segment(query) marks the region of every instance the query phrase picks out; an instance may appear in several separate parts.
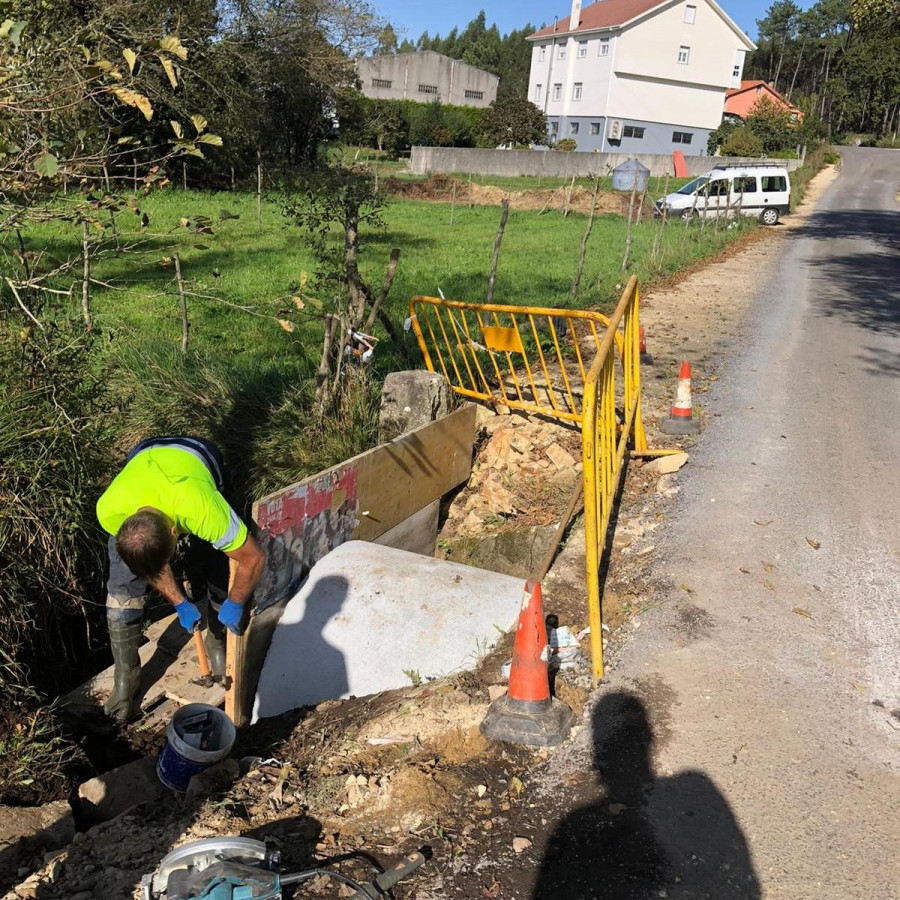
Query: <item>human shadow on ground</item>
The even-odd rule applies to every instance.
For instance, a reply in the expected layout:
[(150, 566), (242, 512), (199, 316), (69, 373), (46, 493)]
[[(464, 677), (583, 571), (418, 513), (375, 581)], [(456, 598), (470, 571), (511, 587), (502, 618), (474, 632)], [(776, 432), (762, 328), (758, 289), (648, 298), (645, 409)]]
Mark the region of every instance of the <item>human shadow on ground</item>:
[(258, 684), (255, 713), (261, 717), (277, 715), (291, 709), (312, 705), (323, 700), (341, 697), (347, 692), (349, 685), (344, 653), (326, 638), (325, 633), (329, 622), (341, 612), (349, 589), (346, 577), (326, 576), (316, 582), (303, 607), (297, 611), (302, 617), (292, 622), (295, 613), (289, 604), (275, 629)]
[(654, 734), (644, 703), (633, 693), (618, 691), (604, 695), (593, 711), (594, 767), (600, 799), (565, 816), (556, 827), (548, 842), (531, 900), (580, 900), (646, 900), (663, 897), (685, 900), (759, 900), (762, 891), (754, 870), (749, 848), (729, 804), (709, 778), (700, 771), (687, 771), (668, 777), (655, 777), (652, 766)]

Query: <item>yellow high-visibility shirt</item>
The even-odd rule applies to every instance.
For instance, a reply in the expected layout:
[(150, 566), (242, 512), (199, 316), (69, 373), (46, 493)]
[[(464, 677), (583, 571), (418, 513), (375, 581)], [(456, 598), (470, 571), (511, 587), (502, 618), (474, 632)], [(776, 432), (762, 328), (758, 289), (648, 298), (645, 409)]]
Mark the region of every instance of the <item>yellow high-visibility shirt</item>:
[(229, 552), (239, 549), (247, 539), (247, 528), (218, 490), (212, 475), (203, 462), (189, 451), (176, 446), (154, 446), (140, 452), (127, 463), (97, 502), (97, 515), (101, 526), (112, 535), (116, 535), (124, 520), (143, 507), (153, 507), (172, 519), (178, 533), (194, 535), (207, 541), (220, 551)]

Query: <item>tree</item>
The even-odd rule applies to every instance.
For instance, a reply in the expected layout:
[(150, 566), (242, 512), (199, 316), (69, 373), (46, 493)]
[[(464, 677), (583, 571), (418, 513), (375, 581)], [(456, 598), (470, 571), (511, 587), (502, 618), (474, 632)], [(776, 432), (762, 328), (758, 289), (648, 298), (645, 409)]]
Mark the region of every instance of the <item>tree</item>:
[(722, 141), (720, 148), (721, 154), (725, 156), (754, 157), (760, 156), (763, 151), (763, 145), (759, 137), (747, 127), (738, 127), (731, 130), (730, 134)]
[(547, 142), (547, 118), (540, 109), (528, 100), (512, 97), (496, 99), (483, 113), (480, 125), (481, 141), (488, 146), (513, 146), (521, 144), (542, 144)]
[(397, 52), (398, 42), (397, 36), (392, 26), (388, 23), (382, 30), (379, 36), (376, 51), (379, 54), (392, 54)]
[(753, 107), (746, 119), (746, 130), (757, 139), (763, 153), (770, 154), (789, 148), (796, 144), (797, 136), (796, 124), (792, 119), (790, 111), (773, 103), (768, 97), (762, 96)]

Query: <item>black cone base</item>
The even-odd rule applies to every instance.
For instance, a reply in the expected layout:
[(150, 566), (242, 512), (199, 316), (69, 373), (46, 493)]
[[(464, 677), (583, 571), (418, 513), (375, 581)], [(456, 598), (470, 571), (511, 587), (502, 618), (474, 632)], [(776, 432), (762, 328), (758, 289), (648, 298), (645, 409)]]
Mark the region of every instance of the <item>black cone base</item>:
[(507, 694), (491, 703), (480, 730), (488, 737), (494, 740), (525, 744), (533, 746), (553, 746), (563, 742), (567, 738), (575, 720), (572, 710), (556, 698), (543, 701), (522, 701), (511, 699)]
[(683, 417), (668, 417), (660, 421), (659, 426), (661, 432), (672, 435), (687, 435), (700, 433), (701, 429), (699, 421), (692, 418)]

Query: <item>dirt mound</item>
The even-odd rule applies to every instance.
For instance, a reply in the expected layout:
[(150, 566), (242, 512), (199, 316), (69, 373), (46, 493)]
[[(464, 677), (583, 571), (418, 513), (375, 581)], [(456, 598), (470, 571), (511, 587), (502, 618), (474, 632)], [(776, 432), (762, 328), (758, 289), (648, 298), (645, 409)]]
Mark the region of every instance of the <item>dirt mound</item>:
[[(526, 210), (554, 210), (561, 211), (567, 207), (570, 211), (589, 214), (592, 190), (582, 186), (548, 189), (510, 190), (490, 185), (481, 185), (444, 175), (435, 175), (423, 181), (406, 181), (390, 177), (382, 183), (385, 191), (390, 194), (404, 199), (448, 203), (454, 199), (460, 205), (466, 204), (499, 206), (502, 200), (508, 198), (511, 209)], [(612, 191), (599, 191), (597, 197), (596, 213), (627, 216), (630, 194)], [(645, 201), (641, 219), (651, 215), (650, 205)]]

